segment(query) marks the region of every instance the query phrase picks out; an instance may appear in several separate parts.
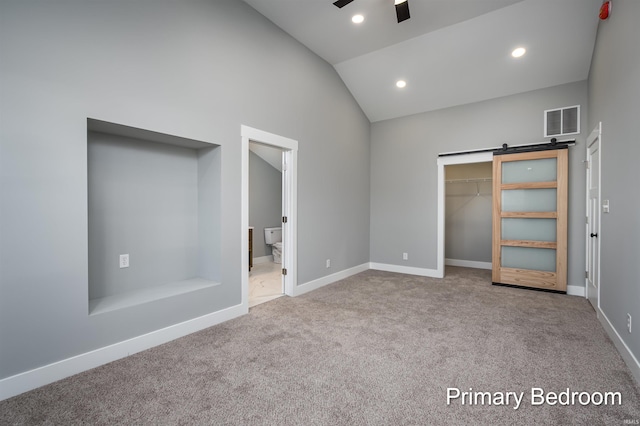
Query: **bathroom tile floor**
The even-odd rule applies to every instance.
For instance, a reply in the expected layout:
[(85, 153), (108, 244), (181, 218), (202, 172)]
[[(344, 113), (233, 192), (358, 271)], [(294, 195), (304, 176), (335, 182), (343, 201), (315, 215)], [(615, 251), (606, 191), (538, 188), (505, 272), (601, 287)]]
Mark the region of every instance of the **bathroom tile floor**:
[(282, 286), (282, 278), (281, 271), (282, 265), (271, 262), (255, 264), (249, 273), (249, 308), (279, 297), (283, 295)]

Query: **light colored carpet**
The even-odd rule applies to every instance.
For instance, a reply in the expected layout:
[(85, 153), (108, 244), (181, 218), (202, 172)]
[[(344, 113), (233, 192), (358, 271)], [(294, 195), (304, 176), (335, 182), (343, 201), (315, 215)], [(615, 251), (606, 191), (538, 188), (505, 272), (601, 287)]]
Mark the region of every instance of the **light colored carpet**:
[[(248, 315), (35, 390), (0, 403), (0, 424), (185, 424), (300, 425), (542, 424), (623, 424), (640, 420), (640, 390), (585, 299), (581, 298), (490, 285), (490, 271), (450, 267), (444, 280), (375, 271), (364, 272), (297, 298), (284, 297), (252, 308)], [(593, 393), (621, 392), (622, 405), (532, 405), (530, 393), (533, 386), (552, 392), (573, 391)], [(522, 406), (462, 405), (459, 399), (447, 406), (447, 388), (488, 392), (524, 392)]]

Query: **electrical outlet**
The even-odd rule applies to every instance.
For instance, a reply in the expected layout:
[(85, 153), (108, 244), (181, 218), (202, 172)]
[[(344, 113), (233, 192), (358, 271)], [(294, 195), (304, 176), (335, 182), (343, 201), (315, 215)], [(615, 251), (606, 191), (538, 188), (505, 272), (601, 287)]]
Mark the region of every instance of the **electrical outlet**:
[(627, 314), (627, 328), (629, 333), (631, 333), (632, 327), (632, 318), (630, 314), (628, 312)]
[(326, 259), (326, 268), (330, 268), (331, 266), (331, 261), (330, 259)]
[(403, 253), (402, 258), (404, 260), (408, 260), (408, 253)]
[(122, 268), (128, 268), (129, 266), (129, 254), (123, 254), (119, 256), (119, 267)]

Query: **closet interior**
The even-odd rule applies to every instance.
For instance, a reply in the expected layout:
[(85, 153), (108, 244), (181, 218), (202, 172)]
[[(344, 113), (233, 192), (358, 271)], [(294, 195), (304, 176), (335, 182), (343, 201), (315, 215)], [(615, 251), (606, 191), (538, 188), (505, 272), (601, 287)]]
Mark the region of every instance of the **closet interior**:
[(487, 162), (478, 163), (447, 165), (445, 169), (445, 260), (446, 265), (491, 269), (492, 255), (492, 162)]

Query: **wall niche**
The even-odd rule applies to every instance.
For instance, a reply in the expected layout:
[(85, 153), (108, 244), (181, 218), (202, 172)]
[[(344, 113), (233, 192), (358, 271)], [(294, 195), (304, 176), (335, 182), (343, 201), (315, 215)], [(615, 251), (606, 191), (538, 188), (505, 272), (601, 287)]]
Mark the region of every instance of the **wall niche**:
[[(88, 192), (88, 214), (89, 314), (94, 315), (180, 295), (219, 285), (220, 280), (221, 220), (220, 213), (221, 191), (221, 149), (218, 145), (87, 118)], [(129, 267), (121, 267), (121, 255), (128, 255)]]

